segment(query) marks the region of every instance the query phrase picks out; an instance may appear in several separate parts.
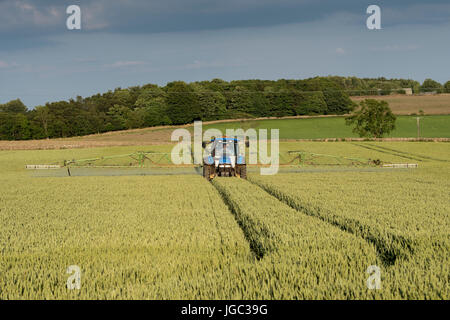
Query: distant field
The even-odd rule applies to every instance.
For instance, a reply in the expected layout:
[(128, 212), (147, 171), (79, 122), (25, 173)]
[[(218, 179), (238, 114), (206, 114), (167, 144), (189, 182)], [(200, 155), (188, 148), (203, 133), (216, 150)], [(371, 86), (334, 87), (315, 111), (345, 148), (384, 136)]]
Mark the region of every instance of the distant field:
[(441, 94), (437, 95), (422, 95), (418, 96), (414, 95), (408, 96), (408, 95), (374, 96), (352, 97), (352, 101), (358, 102), (367, 98), (387, 101), (395, 114), (403, 115), (418, 114), (420, 110), (429, 115), (435, 115), (450, 114), (450, 94)]
[[(244, 129), (253, 128), (257, 130), (262, 129), (280, 129), (280, 139), (312, 139), (358, 137), (358, 135), (352, 132), (352, 128), (345, 124), (345, 117), (332, 117), (330, 118), (285, 119), (277, 120), (261, 120), (237, 122), (221, 123), (204, 126), (204, 130), (211, 128), (215, 128), (221, 130), (224, 134), (227, 128), (233, 129), (240, 128)], [(425, 138), (445, 138), (450, 137), (450, 115), (445, 115), (441, 116), (422, 116), (420, 122), (420, 137)], [(388, 137), (398, 138), (417, 137), (417, 130), (416, 117), (412, 116), (399, 116), (397, 122), (397, 128)]]
[[(0, 150), (47, 149), (63, 149), (118, 146), (154, 145), (160, 145), (170, 143), (171, 134), (176, 127), (154, 129), (150, 128), (112, 132), (103, 134), (61, 139), (22, 141), (0, 141)], [(313, 118), (273, 119), (263, 120), (236, 121), (210, 124), (203, 125), (203, 131), (212, 128), (219, 129), (225, 134), (227, 128), (241, 128), (246, 130), (250, 128), (258, 129), (280, 129), (280, 139), (314, 139), (337, 138), (358, 138), (357, 134), (353, 133), (351, 127), (345, 125), (345, 117), (315, 117)], [(420, 138), (450, 138), (450, 115), (436, 115), (432, 116), (420, 116)], [(416, 116), (399, 116), (397, 122), (397, 128), (387, 138), (417, 138)], [(183, 126), (188, 128), (193, 132), (192, 126)]]

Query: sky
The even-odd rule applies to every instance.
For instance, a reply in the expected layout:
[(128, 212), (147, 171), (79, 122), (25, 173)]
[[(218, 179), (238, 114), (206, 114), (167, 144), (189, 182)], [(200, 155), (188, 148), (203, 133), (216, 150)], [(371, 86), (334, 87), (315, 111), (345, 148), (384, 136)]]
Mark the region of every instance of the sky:
[[(19, 98), (30, 108), (50, 102), (101, 93), (111, 90), (149, 83), (163, 85), (171, 81), (182, 80), (188, 82), (220, 78), (228, 81), (243, 79), (302, 79), (311, 77), (332, 75), (366, 77), (407, 78), (421, 81), (429, 77), (442, 83), (450, 80), (450, 1), (432, 0), (428, 1), (404, 0), (375, 1), (346, 0), (97, 0), (0, 0), (0, 103)], [(66, 26), (67, 15), (66, 10), (69, 5), (78, 5), (81, 10), (81, 30), (68, 30)], [(369, 5), (378, 5), (381, 10), (381, 30), (369, 30), (365, 23), (370, 14), (365, 12)]]

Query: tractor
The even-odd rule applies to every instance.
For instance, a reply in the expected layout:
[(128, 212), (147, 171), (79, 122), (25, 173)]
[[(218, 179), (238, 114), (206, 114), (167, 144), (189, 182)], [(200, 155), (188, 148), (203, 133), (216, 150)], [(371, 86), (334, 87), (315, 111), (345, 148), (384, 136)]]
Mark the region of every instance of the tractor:
[[(239, 177), (245, 179), (247, 178), (245, 157), (245, 153), (240, 152), (240, 140), (236, 137), (232, 138), (224, 136), (216, 139), (214, 136), (209, 142), (203, 142), (202, 146), (205, 150), (205, 155), (203, 159), (203, 176), (208, 180), (212, 180), (215, 176), (228, 177)], [(245, 143), (245, 147), (249, 148), (249, 142), (248, 139)]]

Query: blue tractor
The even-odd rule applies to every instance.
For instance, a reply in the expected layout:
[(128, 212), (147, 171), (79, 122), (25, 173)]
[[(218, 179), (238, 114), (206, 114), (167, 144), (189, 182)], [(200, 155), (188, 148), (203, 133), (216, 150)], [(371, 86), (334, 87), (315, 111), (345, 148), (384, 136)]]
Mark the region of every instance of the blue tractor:
[(244, 146), (237, 137), (232, 138), (224, 136), (224, 137), (217, 138), (213, 137), (209, 142), (203, 142), (201, 147), (205, 148), (205, 155), (203, 159), (203, 176), (208, 180), (212, 180), (215, 176), (238, 177), (245, 179), (247, 178), (246, 170), (245, 151), (244, 147), (249, 147), (249, 141), (246, 141)]

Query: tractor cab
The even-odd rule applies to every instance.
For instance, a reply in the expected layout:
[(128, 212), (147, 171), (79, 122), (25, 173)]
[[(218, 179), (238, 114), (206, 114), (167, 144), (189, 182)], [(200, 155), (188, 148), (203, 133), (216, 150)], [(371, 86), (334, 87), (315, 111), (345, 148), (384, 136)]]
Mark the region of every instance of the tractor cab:
[(240, 147), (241, 141), (235, 137), (233, 138), (225, 136), (217, 138), (213, 137), (208, 143), (203, 142), (203, 146), (205, 149), (205, 155), (203, 161), (204, 176), (209, 180), (217, 175), (222, 176), (236, 176), (246, 178), (245, 149)]

